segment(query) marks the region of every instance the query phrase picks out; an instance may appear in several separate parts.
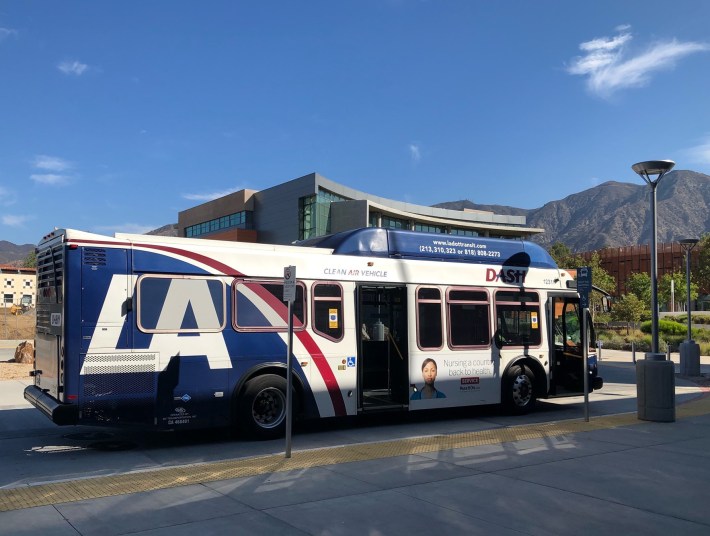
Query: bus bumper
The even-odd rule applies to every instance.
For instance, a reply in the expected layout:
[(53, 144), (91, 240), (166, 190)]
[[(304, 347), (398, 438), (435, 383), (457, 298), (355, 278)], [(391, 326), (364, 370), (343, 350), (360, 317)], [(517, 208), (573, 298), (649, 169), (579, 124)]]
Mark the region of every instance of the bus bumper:
[(24, 393), (24, 398), (44, 414), (57, 425), (73, 425), (78, 424), (78, 419), (79, 413), (77, 404), (67, 404), (61, 403), (34, 385), (25, 388)]

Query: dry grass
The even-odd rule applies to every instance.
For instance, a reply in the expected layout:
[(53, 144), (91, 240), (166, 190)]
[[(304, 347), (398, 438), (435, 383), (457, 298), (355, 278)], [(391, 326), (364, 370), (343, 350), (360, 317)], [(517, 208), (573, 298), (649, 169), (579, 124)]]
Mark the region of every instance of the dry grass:
[(35, 309), (31, 309), (23, 315), (13, 315), (9, 314), (8, 310), (4, 308), (0, 308), (0, 339), (9, 340), (33, 340), (34, 336), (36, 320), (36, 313)]
[[(35, 310), (33, 309), (22, 315), (15, 316), (8, 313), (8, 309), (0, 308), (0, 339), (7, 340), (28, 340), (33, 341), (35, 328), (36, 318)], [(0, 381), (20, 379), (29, 379), (29, 373), (33, 368), (33, 364), (24, 364), (5, 361), (0, 361)]]
[(0, 381), (23, 379), (30, 379), (29, 372), (33, 370), (34, 364), (28, 364), (9, 362), (3, 361), (5, 362), (0, 362)]

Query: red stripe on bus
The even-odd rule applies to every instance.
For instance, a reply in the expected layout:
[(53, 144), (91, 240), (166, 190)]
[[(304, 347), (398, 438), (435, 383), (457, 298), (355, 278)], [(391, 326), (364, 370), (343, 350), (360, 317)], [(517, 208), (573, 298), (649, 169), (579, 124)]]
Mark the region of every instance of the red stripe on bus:
[[(344, 399), (336, 377), (319, 347), (307, 331), (296, 331), (296, 335), (312, 358), (322, 377), (328, 391), (336, 416), (346, 416), (346, 411)], [(244, 276), (229, 266), (202, 255), (166, 246), (159, 246), (144, 244), (142, 247), (159, 249), (185, 256), (214, 268), (228, 275)], [(286, 322), (288, 311), (286, 305), (272, 294), (259, 285), (259, 290), (249, 286)]]
[[(309, 333), (305, 331), (297, 331), (296, 335), (311, 356), (323, 379), (331, 399), (336, 416), (346, 416), (346, 411), (343, 396), (337, 381), (324, 355)], [(133, 242), (131, 246), (168, 252), (191, 259), (213, 268), (227, 275), (237, 277), (245, 277), (245, 275), (230, 266), (206, 256), (179, 248), (146, 243)], [(282, 319), (286, 320), (287, 316), (286, 306), (267, 291), (262, 289), (258, 294), (267, 302)], [(72, 240), (68, 242), (77, 243), (86, 243), (103, 244), (115, 246), (127, 246), (124, 242), (114, 241)]]
[(342, 393), (334, 374), (326, 359), (309, 333), (305, 331), (300, 331), (295, 334), (312, 357), (326, 385), (333, 404), (334, 410), (336, 416), (346, 416), (346, 409)]
[[(323, 379), (332, 402), (334, 410), (336, 416), (345, 416), (346, 412), (344, 400), (340, 388), (333, 372), (321, 350), (308, 332), (303, 330), (293, 332), (311, 356)], [(262, 287), (259, 282), (249, 283), (249, 288), (254, 292), (287, 323), (288, 309), (285, 304), (270, 292)]]

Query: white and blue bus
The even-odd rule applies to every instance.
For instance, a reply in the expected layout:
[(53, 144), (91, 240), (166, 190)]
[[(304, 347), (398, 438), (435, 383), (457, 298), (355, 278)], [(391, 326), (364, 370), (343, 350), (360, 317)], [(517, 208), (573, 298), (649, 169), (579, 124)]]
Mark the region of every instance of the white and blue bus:
[[(287, 304), (283, 299), (283, 267), (295, 265), (297, 278), (293, 315), (292, 359), (294, 416), (306, 419), (349, 416), (387, 410), (405, 411), (502, 403), (514, 412), (527, 412), (539, 398), (581, 394), (584, 382), (583, 349), (582, 338), (580, 301), (571, 277), (539, 246), (526, 241), (444, 235), (365, 227), (288, 246), (123, 234), (111, 237), (61, 228), (43, 237), (37, 248), (37, 318), (34, 384), (25, 389), (25, 398), (57, 424), (140, 425), (173, 430), (206, 427), (234, 426), (253, 437), (270, 438), (284, 434), (286, 411)], [(602, 386), (593, 352), (588, 362), (589, 385), (596, 390)]]

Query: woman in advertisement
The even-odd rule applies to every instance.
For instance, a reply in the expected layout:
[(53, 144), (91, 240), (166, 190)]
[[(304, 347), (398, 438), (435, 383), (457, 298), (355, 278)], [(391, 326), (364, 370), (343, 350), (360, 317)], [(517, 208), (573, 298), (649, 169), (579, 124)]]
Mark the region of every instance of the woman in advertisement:
[(434, 359), (428, 358), (422, 362), (422, 373), (424, 384), (421, 390), (416, 391), (411, 395), (410, 400), (416, 400), (440, 398), (446, 398), (445, 394), (437, 389), (434, 385), (437, 374), (437, 365)]

